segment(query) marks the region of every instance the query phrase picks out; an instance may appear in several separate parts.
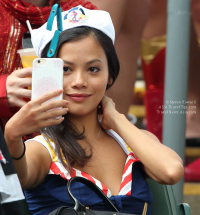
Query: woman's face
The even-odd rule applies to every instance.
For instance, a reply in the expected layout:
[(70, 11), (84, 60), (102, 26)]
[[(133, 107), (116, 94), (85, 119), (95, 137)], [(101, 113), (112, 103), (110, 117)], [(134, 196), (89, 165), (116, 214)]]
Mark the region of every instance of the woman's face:
[(93, 111), (96, 112), (98, 104), (99, 104), (106, 90), (109, 78), (108, 65), (106, 55), (103, 49), (93, 36), (89, 36), (80, 40), (72, 42), (67, 42), (62, 45), (59, 51), (58, 57), (64, 61), (64, 92), (63, 98), (69, 101), (69, 113), (73, 115), (85, 115)]

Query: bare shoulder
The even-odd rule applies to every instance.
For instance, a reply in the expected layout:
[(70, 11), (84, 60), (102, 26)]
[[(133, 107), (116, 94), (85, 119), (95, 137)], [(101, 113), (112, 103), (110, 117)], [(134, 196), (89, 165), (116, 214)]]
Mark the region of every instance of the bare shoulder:
[(49, 156), (50, 156), (50, 155), (47, 148), (42, 144), (38, 141), (33, 139), (34, 140), (27, 141), (26, 144), (26, 151), (27, 153), (31, 152), (32, 155), (34, 151), (37, 151), (36, 155), (37, 154), (41, 154), (45, 155), (45, 154)]
[(46, 164), (48, 165), (49, 164), (50, 166), (51, 162), (51, 156), (48, 150), (44, 145), (39, 142), (35, 140), (31, 140), (27, 142), (26, 143), (26, 155), (27, 157), (31, 157), (35, 160), (37, 160), (37, 158), (40, 162), (42, 161)]

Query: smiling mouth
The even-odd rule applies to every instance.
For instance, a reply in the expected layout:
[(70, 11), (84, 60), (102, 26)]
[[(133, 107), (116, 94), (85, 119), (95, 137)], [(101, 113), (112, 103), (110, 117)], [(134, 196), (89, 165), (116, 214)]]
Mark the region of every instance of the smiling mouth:
[(71, 100), (76, 101), (78, 102), (83, 101), (90, 97), (92, 95), (86, 94), (68, 94), (68, 96), (69, 96)]

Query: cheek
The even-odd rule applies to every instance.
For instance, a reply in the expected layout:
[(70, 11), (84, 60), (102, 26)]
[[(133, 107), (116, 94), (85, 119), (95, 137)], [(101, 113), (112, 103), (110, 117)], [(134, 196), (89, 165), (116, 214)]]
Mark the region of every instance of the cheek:
[(65, 79), (64, 77), (63, 84), (63, 89), (65, 89), (67, 85), (68, 85), (66, 80)]
[(97, 84), (97, 82), (95, 83), (95, 87), (97, 90), (103, 92), (101, 93), (105, 93), (108, 81), (108, 79), (106, 78), (102, 78), (100, 82), (99, 80)]
[(71, 81), (69, 75), (68, 77), (64, 75), (63, 82), (63, 87), (64, 89), (70, 86), (70, 84), (72, 81), (72, 79)]

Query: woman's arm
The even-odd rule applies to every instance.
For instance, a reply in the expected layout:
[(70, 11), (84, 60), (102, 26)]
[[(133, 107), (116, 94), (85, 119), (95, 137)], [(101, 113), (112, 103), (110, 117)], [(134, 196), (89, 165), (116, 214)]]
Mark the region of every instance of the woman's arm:
[[(35, 187), (40, 184), (48, 173), (51, 163), (51, 159), (50, 155), (48, 151), (44, 146), (39, 143), (35, 141), (29, 141), (26, 145), (26, 151), (24, 156), (19, 160), (13, 160), (22, 188), (23, 189), (29, 189)], [(24, 147), (21, 139), (16, 140), (12, 141), (8, 136), (5, 141), (9, 143), (8, 147), (10, 151), (11, 156), (17, 159), (17, 153), (19, 158), (20, 157), (24, 151)], [(15, 155), (16, 157), (13, 156)]]
[(141, 161), (143, 163), (145, 172), (152, 178), (156, 181), (160, 183), (173, 184), (177, 183), (183, 176), (184, 171), (181, 159), (176, 152), (164, 145), (160, 143), (158, 139), (154, 135), (147, 131), (140, 130), (135, 126), (130, 123), (125, 116), (121, 114), (115, 109), (114, 104), (108, 97), (104, 97), (103, 102), (102, 100), (103, 111), (102, 126), (106, 129), (112, 129), (122, 137), (124, 141), (128, 144), (133, 151)]
[[(11, 155), (14, 158), (18, 158), (22, 155), (24, 150), (24, 146), (22, 140), (22, 135), (29, 134), (38, 130), (41, 128), (53, 125), (60, 124), (63, 120), (63, 116), (58, 119), (53, 119), (56, 117), (61, 116), (67, 113), (68, 109), (66, 107), (68, 103), (66, 100), (54, 101), (44, 104), (43, 103), (48, 100), (61, 94), (62, 90), (58, 90), (46, 94), (37, 99), (31, 101), (26, 104), (7, 122), (4, 135)], [(26, 151), (25, 155), (19, 160), (13, 160), (23, 189), (27, 189), (35, 186), (39, 184), (44, 178), (48, 172), (51, 162), (50, 156), (47, 150), (40, 144), (34, 141), (31, 141), (26, 144)], [(53, 109), (60, 107), (64, 107), (60, 109)]]

